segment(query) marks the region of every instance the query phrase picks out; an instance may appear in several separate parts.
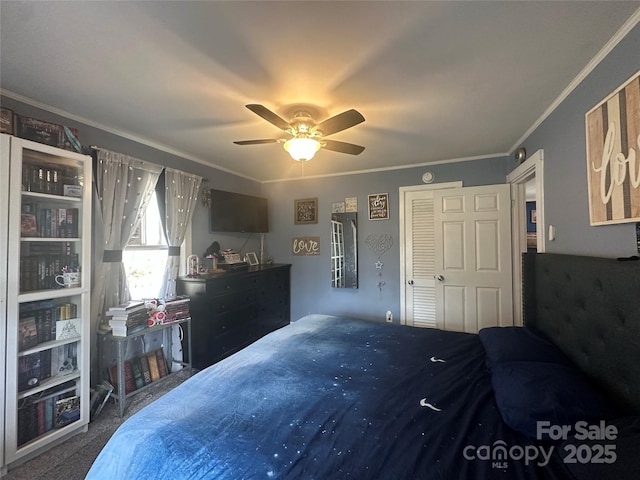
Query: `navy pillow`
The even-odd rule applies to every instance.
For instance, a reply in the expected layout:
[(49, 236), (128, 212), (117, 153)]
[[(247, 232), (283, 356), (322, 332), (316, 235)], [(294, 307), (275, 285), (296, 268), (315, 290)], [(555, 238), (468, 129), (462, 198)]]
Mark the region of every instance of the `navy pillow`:
[(505, 423), (511, 428), (532, 438), (537, 438), (537, 421), (548, 421), (552, 425), (569, 425), (573, 427), (579, 420), (598, 421), (611, 417), (606, 401), (596, 389), (591, 386), (582, 374), (575, 368), (563, 365), (540, 362), (508, 362), (496, 366), (492, 369), (491, 378), (497, 406)]
[(478, 335), (486, 351), (487, 365), (491, 369), (505, 362), (522, 361), (535, 361), (553, 363), (569, 366), (573, 366), (570, 361), (554, 344), (541, 334), (535, 333), (531, 329), (522, 327), (488, 327), (480, 330)]

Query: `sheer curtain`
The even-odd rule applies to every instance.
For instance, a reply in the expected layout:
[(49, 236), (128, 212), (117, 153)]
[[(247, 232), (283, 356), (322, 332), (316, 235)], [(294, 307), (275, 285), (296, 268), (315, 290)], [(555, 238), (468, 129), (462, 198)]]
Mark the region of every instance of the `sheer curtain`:
[(193, 175), (177, 170), (165, 168), (156, 185), (156, 192), (161, 219), (169, 249), (162, 286), (160, 292), (160, 298), (168, 298), (176, 295), (176, 279), (179, 273), (180, 259), (180, 247), (184, 240), (185, 234), (193, 213), (196, 204), (198, 191), (202, 181), (201, 177)]
[[(168, 255), (160, 294), (160, 298), (168, 298), (176, 295), (176, 279), (179, 273), (180, 259), (180, 247), (184, 240), (185, 234), (190, 222), (197, 199), (197, 193), (203, 178), (169, 168), (165, 168), (157, 182), (156, 191), (160, 216), (168, 246)], [(168, 352), (168, 358), (172, 359), (170, 367), (172, 372), (182, 369), (183, 352), (181, 338), (182, 329), (179, 324), (171, 328), (172, 344), (172, 351)]]
[(104, 313), (110, 307), (124, 302), (130, 299), (126, 275), (122, 261), (122, 252), (139, 222), (154, 191), (162, 167), (133, 157), (105, 150), (97, 150), (96, 157), (95, 179), (98, 208), (94, 210), (97, 216), (94, 223), (100, 226), (95, 232), (94, 279), (92, 294), (92, 317), (96, 320), (97, 328), (108, 329), (108, 319)]

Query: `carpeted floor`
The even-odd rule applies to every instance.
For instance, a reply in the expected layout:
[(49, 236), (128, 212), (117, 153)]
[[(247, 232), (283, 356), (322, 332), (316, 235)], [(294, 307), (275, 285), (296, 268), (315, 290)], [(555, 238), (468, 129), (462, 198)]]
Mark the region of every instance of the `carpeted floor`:
[(3, 480), (80, 480), (84, 479), (94, 460), (111, 436), (124, 420), (188, 378), (188, 374), (186, 370), (177, 373), (133, 396), (128, 398), (124, 417), (120, 419), (117, 406), (114, 402), (110, 401), (96, 419), (89, 424), (88, 432), (79, 434), (23, 464), (11, 469)]

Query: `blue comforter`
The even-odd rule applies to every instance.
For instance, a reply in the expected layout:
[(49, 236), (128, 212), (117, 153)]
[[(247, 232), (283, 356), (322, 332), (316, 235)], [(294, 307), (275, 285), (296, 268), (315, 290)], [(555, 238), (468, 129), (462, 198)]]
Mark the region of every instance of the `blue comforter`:
[(553, 477), (547, 468), (543, 470), (535, 461), (511, 460), (503, 464), (482, 458), (480, 446), (492, 447), (496, 441), (524, 447), (532, 442), (506, 427), (496, 407), (485, 362), (485, 354), (477, 335), (383, 324), (323, 315), (309, 315), (267, 336), (234, 355), (202, 371), (126, 421), (111, 438), (93, 465), (86, 479), (320, 479), (486, 479), (491, 478), (528, 479)]

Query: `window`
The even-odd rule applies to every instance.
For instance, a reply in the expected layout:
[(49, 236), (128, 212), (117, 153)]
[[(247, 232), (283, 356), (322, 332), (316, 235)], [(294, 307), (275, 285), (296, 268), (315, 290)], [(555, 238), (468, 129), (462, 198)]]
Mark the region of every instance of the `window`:
[(140, 222), (123, 253), (123, 261), (132, 299), (154, 298), (159, 295), (167, 259), (168, 249), (166, 240), (163, 231), (155, 191)]

